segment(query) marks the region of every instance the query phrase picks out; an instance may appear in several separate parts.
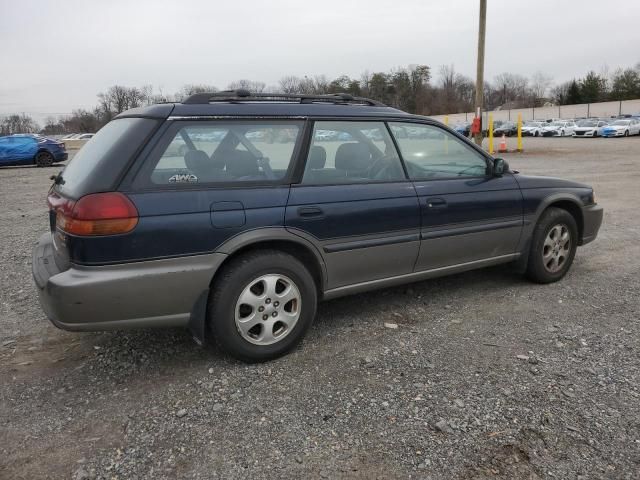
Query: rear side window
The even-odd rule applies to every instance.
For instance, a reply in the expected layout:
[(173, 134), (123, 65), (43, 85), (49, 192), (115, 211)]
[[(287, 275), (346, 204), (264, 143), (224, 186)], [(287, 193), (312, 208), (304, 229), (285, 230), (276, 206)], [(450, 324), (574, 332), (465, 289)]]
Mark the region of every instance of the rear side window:
[(394, 122), (390, 124), (390, 129), (396, 140), (411, 179), (416, 180), (424, 180), (444, 178), (485, 176), (487, 172), (487, 164), (485, 157), (468, 145), (462, 140), (443, 129), (430, 125)]
[(384, 123), (380, 122), (336, 121), (317, 121), (314, 125), (313, 136), (303, 178), (303, 184), (328, 184), (382, 182), (402, 181), (406, 179), (402, 165), (391, 138)]
[(145, 139), (157, 125), (157, 121), (143, 118), (124, 118), (114, 120), (106, 125), (78, 151), (62, 173), (63, 181), (56, 185), (56, 189), (62, 194), (73, 198), (77, 198), (87, 193), (108, 189), (112, 187), (112, 183), (122, 172), (123, 167), (131, 157), (142, 145)]
[(141, 178), (136, 183), (150, 185), (191, 185), (196, 184), (249, 182), (270, 183), (282, 181), (286, 177), (291, 165), (301, 134), (302, 122), (294, 121), (261, 121), (257, 122), (243, 121), (218, 121), (214, 122), (195, 122), (188, 124), (178, 124), (168, 131), (168, 136), (161, 145), (159, 154), (152, 159), (150, 168), (144, 170)]

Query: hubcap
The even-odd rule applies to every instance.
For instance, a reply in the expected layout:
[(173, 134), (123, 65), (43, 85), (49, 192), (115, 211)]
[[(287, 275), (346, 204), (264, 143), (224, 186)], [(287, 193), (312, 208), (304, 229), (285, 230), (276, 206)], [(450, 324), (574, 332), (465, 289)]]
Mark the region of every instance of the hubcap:
[(548, 272), (555, 273), (561, 270), (564, 266), (569, 256), (571, 248), (571, 237), (570, 232), (567, 226), (563, 224), (559, 224), (552, 227), (548, 233), (543, 245), (542, 256), (544, 266)]
[(301, 310), (301, 295), (299, 289), (292, 280), (282, 274), (267, 274), (253, 280), (244, 288), (236, 303), (235, 312), (235, 321), (238, 331), (243, 338), (252, 344), (261, 345), (269, 345), (280, 341), (293, 330), (299, 318)]

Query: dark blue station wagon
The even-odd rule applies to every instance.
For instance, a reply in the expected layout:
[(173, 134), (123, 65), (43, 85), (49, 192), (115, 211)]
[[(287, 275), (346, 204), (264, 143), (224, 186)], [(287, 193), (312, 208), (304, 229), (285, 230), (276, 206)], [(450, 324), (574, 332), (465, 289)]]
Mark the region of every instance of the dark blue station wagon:
[(55, 179), (48, 198), (50, 231), (41, 237), (34, 252), (33, 273), (44, 311), (55, 325), (66, 330), (85, 331), (168, 326), (189, 327), (199, 342), (212, 337), (225, 351), (245, 361), (263, 361), (285, 353), (301, 340), (314, 318), (319, 300), (510, 262), (537, 283), (559, 281), (570, 269), (577, 247), (595, 239), (604, 214), (589, 186), (561, 179), (521, 175), (438, 122), (348, 95), (293, 96), (236, 91), (194, 95), (181, 103), (156, 105), (124, 112), (102, 129)]

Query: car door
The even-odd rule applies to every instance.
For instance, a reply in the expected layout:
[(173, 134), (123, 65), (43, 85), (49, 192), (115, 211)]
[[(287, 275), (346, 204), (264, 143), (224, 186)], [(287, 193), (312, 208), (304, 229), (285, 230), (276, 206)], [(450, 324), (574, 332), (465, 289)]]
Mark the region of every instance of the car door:
[(414, 186), (407, 178), (392, 140), (384, 123), (371, 121), (315, 121), (302, 181), (291, 186), (285, 221), (287, 229), (312, 241), (322, 253), (325, 260), (329, 289), (411, 273), (419, 251), (420, 210)]
[[(414, 182), (420, 205), (421, 215), (421, 244), (415, 271), (422, 271), (450, 266), (484, 261), (488, 259), (500, 260), (514, 257), (523, 226), (522, 197), (517, 182), (510, 173), (498, 177), (490, 174), (491, 160), (472, 146), (439, 126), (420, 123), (419, 128), (425, 132), (413, 138), (395, 138), (410, 177)], [(392, 133), (407, 124), (397, 122), (390, 123)]]
[(38, 144), (35, 138), (28, 136), (8, 136), (0, 138), (0, 164), (4, 163), (8, 164), (27, 163), (31, 163), (38, 150)]

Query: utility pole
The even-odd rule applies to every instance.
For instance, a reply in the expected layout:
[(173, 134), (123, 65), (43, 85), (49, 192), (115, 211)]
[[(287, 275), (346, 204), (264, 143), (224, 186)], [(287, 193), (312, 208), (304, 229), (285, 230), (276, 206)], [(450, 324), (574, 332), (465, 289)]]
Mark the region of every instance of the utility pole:
[[(480, 0), (479, 25), (478, 40), (477, 63), (476, 89), (475, 102), (476, 117), (481, 123), (483, 104), (484, 84), (483, 86), (484, 68), (485, 36), (486, 28), (486, 12), (487, 0)], [(480, 146), (482, 145), (482, 128), (480, 128), (480, 132), (475, 134), (474, 136), (476, 144)]]

